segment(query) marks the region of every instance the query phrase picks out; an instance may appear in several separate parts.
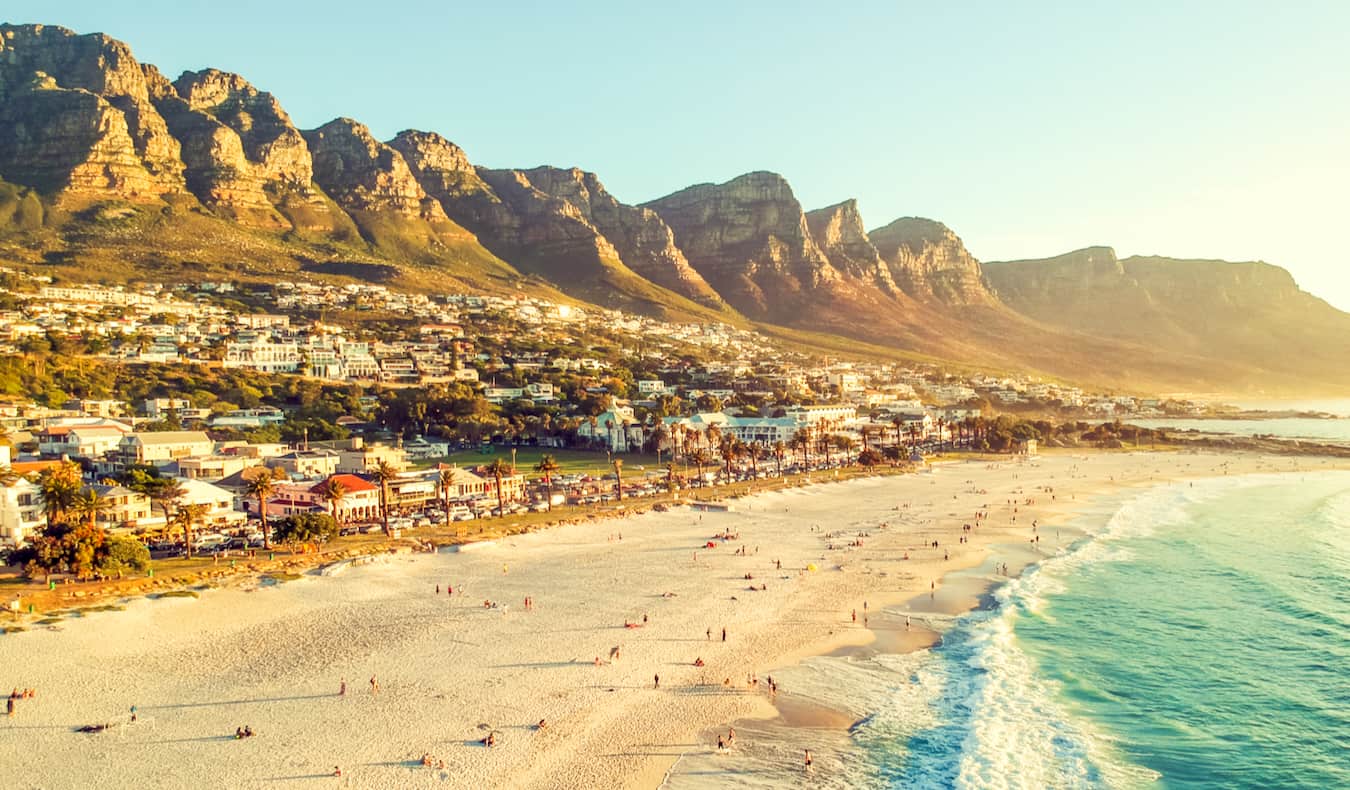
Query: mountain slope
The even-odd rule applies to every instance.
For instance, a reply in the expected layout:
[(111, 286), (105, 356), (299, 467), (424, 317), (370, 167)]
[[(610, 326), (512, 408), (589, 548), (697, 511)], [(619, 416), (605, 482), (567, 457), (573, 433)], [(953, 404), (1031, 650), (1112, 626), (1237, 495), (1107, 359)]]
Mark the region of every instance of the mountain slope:
[(1249, 369), (1231, 384), (1247, 388), (1285, 389), (1285, 383), (1307, 388), (1350, 385), (1350, 316), (1299, 289), (1287, 271), (1265, 263), (1138, 257), (1118, 259), (1111, 248), (1098, 246), (1047, 259), (984, 263), (984, 273), (1002, 300), (1023, 314), (1057, 327), (1157, 348), (1162, 353), (1182, 352)]

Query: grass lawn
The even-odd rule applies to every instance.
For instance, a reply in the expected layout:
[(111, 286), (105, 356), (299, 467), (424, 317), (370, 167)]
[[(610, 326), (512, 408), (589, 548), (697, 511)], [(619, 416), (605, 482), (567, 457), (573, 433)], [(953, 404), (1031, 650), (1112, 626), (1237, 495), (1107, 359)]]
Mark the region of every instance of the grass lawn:
[[(577, 474), (586, 473), (597, 475), (612, 473), (606, 454), (600, 451), (527, 447), (517, 448), (515, 461), (518, 471), (530, 479), (541, 476), (533, 469), (543, 454), (552, 454), (561, 468), (561, 474)], [(493, 459), (499, 457), (509, 462), (511, 458), (511, 448), (493, 447), (493, 453), (484, 454), (474, 450), (459, 451), (438, 459), (432, 459), (418, 465), (422, 467), (433, 466), (437, 463), (455, 464), (466, 468), (491, 463)], [(662, 465), (658, 467), (656, 456), (633, 453), (626, 453), (615, 456), (624, 460), (623, 470), (625, 477), (641, 477), (644, 466), (648, 473), (664, 472), (664, 463), (670, 459), (666, 453), (662, 457)]]

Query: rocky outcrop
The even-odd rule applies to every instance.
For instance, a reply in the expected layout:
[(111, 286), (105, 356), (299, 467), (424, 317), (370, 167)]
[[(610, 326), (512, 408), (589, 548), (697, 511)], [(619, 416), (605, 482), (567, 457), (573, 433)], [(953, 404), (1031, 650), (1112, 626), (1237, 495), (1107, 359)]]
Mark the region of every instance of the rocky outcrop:
[(611, 245), (627, 267), (648, 280), (702, 304), (716, 306), (723, 304), (719, 295), (690, 264), (675, 243), (673, 231), (653, 210), (621, 203), (608, 192), (595, 174), (572, 168), (568, 169), (542, 167), (523, 171), (522, 175), (537, 190), (570, 203)]
[(340, 118), (303, 134), (313, 157), (314, 179), (339, 205), (348, 210), (393, 214), (407, 218), (435, 221), (447, 219), (439, 202), (428, 196), (399, 152), (375, 139), (366, 126), (348, 118)]
[[(100, 138), (100, 151), (93, 158), (106, 160), (115, 170), (103, 178), (90, 178), (88, 173), (74, 174), (57, 187), (65, 191), (134, 198), (183, 191), (184, 185), (180, 146), (151, 102), (144, 74), (126, 45), (102, 34), (78, 35), (64, 28), (40, 25), (0, 25), (0, 101), (5, 103), (8, 122), (23, 127), (9, 130), (9, 156), (0, 160), (0, 174), (16, 168), (55, 172), (64, 166), (59, 159), (48, 162), (19, 160), (27, 154), (50, 154), (54, 146), (37, 139), (48, 132), (70, 141)], [(121, 115), (121, 124), (111, 121), (103, 104), (51, 94), (35, 97), (31, 89), (35, 82), (46, 90), (83, 91), (99, 98)], [(110, 146), (121, 145), (120, 131), (107, 128), (109, 123), (123, 127), (131, 143), (130, 150), (112, 151)], [(127, 171), (127, 160), (134, 155), (149, 181)], [(47, 117), (43, 112), (57, 112), (60, 117)], [(48, 184), (62, 181), (48, 177)]]
[(101, 97), (84, 90), (61, 89), (52, 77), (39, 72), (24, 86), (9, 85), (0, 109), (0, 178), (50, 193), (113, 195), (134, 199), (155, 198), (160, 194), (160, 183), (149, 173), (137, 153), (124, 115)]
[(239, 75), (211, 69), (197, 72), (185, 72), (174, 83), (175, 90), (192, 110), (207, 114), (239, 135), (242, 146), (258, 177), (265, 183), (288, 189), (308, 189), (313, 181), (313, 166), (309, 150), (304, 138), (276, 99), (270, 93), (260, 92)]
[(733, 307), (754, 318), (796, 316), (808, 292), (839, 282), (841, 276), (814, 241), (801, 208), (786, 180), (777, 174), (755, 171), (722, 184), (696, 185), (643, 205), (655, 211), (673, 230), (676, 243), (694, 267)]
[(850, 199), (835, 205), (805, 213), (807, 224), (813, 238), (836, 269), (872, 284), (889, 294), (893, 294), (897, 288), (893, 278), (867, 234), (855, 199)]
[(911, 297), (958, 305), (992, 302), (993, 298), (983, 280), (979, 262), (968, 252), (960, 238), (942, 223), (923, 218), (905, 217), (872, 231), (868, 235), (897, 284)]

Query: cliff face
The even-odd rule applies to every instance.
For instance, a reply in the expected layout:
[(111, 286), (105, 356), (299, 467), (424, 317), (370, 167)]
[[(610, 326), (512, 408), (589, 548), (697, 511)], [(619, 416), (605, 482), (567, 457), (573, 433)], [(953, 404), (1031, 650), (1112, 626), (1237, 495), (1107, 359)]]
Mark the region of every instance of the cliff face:
[(654, 211), (621, 203), (608, 192), (595, 174), (575, 169), (541, 167), (521, 172), (523, 177), (536, 189), (568, 203), (613, 246), (622, 261), (636, 273), (657, 284), (705, 305), (720, 306), (723, 300), (690, 264), (675, 243), (672, 230)]
[(1303, 377), (1334, 374), (1350, 356), (1350, 317), (1300, 289), (1286, 270), (1265, 263), (1140, 257), (1119, 259), (1110, 247), (1093, 247), (1046, 259), (984, 264), (984, 272), (1002, 300), (1014, 309), (1048, 325), (1141, 344), (1163, 353), (1182, 351), (1234, 364)]
[(774, 173), (758, 172), (747, 174), (720, 185), (699, 184), (643, 205), (655, 211), (673, 229), (675, 240), (693, 266), (733, 307), (754, 318), (793, 316), (811, 290), (828, 287), (842, 278), (812, 238), (803, 211), (785, 179)]
[(892, 295), (897, 289), (892, 276), (866, 232), (856, 201), (851, 199), (838, 204), (806, 213), (807, 224), (813, 238), (832, 264), (841, 271), (871, 284)]
[(922, 218), (906, 217), (897, 220), (868, 234), (895, 281), (905, 292), (917, 299), (930, 300), (953, 305), (987, 303), (993, 300), (983, 280), (979, 263), (965, 248), (960, 238), (942, 223)]
[(338, 118), (312, 131), (303, 132), (312, 153), (315, 181), (340, 205), (349, 210), (390, 213), (410, 218), (431, 220), (446, 219), (440, 204), (429, 197), (420, 185), (400, 153), (375, 139), (366, 126), (348, 118)]
[(126, 45), (101, 34), (77, 35), (64, 28), (40, 25), (0, 25), (0, 119), (0, 175), (27, 176), (48, 191), (63, 191), (74, 195), (111, 194), (139, 200), (184, 190), (180, 147), (151, 103), (144, 74)]

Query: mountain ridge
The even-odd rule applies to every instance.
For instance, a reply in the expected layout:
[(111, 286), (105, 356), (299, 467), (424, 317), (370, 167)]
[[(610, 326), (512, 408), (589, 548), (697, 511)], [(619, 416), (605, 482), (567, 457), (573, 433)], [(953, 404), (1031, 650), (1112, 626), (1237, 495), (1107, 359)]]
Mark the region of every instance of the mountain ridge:
[(232, 73), (210, 68), (185, 71), (172, 81), (114, 38), (51, 26), (0, 24), (0, 251), (14, 264), (67, 268), (97, 278), (312, 275), (325, 273), (422, 290), (479, 290), (570, 299), (676, 320), (715, 321), (851, 338), (877, 349), (997, 366), (1126, 389), (1260, 389), (1274, 381), (1292, 388), (1350, 391), (1342, 337), (1350, 336), (1350, 317), (1300, 291), (1279, 267), (1155, 258), (1118, 258), (1107, 247), (1034, 261), (980, 263), (953, 230), (936, 220), (904, 216), (868, 231), (855, 199), (807, 211), (782, 175), (754, 170), (720, 184), (701, 183), (634, 206), (611, 195), (597, 174), (576, 167), (485, 168), (440, 133), (406, 130), (383, 142), (355, 119), (339, 118), (309, 130), (297, 129), (278, 98)]

